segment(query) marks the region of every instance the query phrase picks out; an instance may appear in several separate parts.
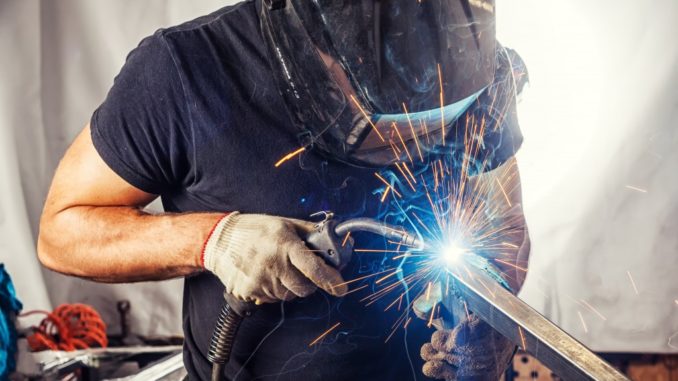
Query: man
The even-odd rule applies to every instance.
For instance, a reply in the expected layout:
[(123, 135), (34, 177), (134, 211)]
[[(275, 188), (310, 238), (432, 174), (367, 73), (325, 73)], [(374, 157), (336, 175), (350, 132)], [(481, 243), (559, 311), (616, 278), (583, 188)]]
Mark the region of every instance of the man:
[[(348, 292), (348, 282), (383, 269), (385, 255), (359, 256), (341, 271), (330, 266), (306, 247), (304, 239), (312, 227), (308, 215), (329, 209), (342, 218), (383, 216), (383, 205), (372, 192), (385, 187), (374, 171), (391, 168), (426, 134), (432, 139), (414, 170), (440, 155), (461, 151), (460, 121), (477, 112), (492, 116), (489, 105), (496, 101), (506, 105), (496, 127), (478, 136), (484, 157), (478, 164), (472, 182), (491, 182), (483, 177), (497, 171), (511, 172), (508, 197), (517, 208), (496, 217), (520, 221), (509, 243), (510, 263), (527, 266), (527, 236), (520, 208), (520, 188), (513, 156), (521, 141), (514, 110), (515, 87), (499, 85), (503, 81), (514, 85), (508, 53), (494, 42), (494, 3), (486, 1), (335, 1), (269, 0), (244, 2), (179, 26), (157, 31), (130, 54), (110, 93), (64, 156), (54, 179), (42, 217), (38, 251), (42, 264), (56, 271), (102, 282), (129, 282), (186, 277), (184, 299), (185, 364), (191, 379), (208, 379), (210, 372), (207, 350), (225, 290), (237, 297), (261, 305), (241, 326), (225, 376), (229, 379), (391, 380), (420, 378), (419, 347), (426, 362), (425, 373), (438, 378), (497, 377), (514, 348), (476, 320), (460, 323), (455, 331), (440, 331), (428, 345), (432, 333), (421, 324), (398, 330), (387, 340), (398, 312), (364, 304), (365, 293)], [(140, 210), (159, 195), (167, 213), (153, 216)], [(525, 275), (508, 266), (501, 267), (515, 292)], [(478, 347), (494, 349), (479, 363), (468, 367), (463, 353), (479, 354)], [(338, 321), (341, 326), (318, 343), (313, 340)], [(375, 247), (367, 238), (356, 236), (356, 244)], [(399, 146), (395, 147), (395, 133), (402, 133)], [(441, 140), (447, 128), (447, 144)]]

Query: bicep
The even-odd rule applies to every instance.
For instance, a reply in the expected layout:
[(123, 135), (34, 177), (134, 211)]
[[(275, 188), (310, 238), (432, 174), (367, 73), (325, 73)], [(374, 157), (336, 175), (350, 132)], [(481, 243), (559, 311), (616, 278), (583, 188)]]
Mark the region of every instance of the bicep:
[(80, 133), (65, 154), (57, 169), (46, 201), (45, 214), (56, 214), (66, 209), (78, 206), (126, 206), (143, 207), (158, 196), (143, 191), (131, 185), (112, 170), (104, 161), (94, 147), (91, 136), (89, 123)]

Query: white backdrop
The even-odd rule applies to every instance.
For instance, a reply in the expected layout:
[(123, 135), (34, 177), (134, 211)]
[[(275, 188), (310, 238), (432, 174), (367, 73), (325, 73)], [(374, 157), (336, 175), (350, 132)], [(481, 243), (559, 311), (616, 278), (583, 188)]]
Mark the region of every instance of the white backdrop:
[(89, 119), (94, 109), (101, 103), (130, 50), (143, 38), (161, 27), (176, 24), (210, 12), (224, 5), (224, 1), (140, 0), (0, 0), (0, 148), (0, 262), (5, 262), (15, 282), (25, 309), (50, 308), (64, 302), (84, 302), (94, 305), (112, 323), (111, 332), (117, 332), (118, 320), (115, 303), (122, 298), (132, 302), (132, 326), (135, 331), (146, 335), (181, 334), (181, 281), (127, 285), (104, 285), (66, 277), (40, 269), (34, 249), (40, 212), (55, 166), (70, 142)]
[[(678, 352), (678, 339), (669, 340), (678, 330), (678, 165), (678, 47), (673, 38), (678, 32), (678, 2), (667, 0), (640, 2), (633, 0), (499, 0), (499, 35), (503, 43), (517, 49), (527, 62), (533, 82), (520, 109), (525, 142), (519, 156), (523, 176), (525, 206), (533, 241), (531, 272), (521, 297), (585, 343), (599, 351)], [(160, 27), (174, 24), (209, 12), (232, 1), (130, 0), (0, 0), (0, 262), (6, 263), (27, 309), (50, 308), (58, 303), (83, 301), (94, 305), (116, 324), (115, 300), (131, 299), (134, 330), (146, 334), (180, 333), (181, 281), (131, 285), (99, 285), (42, 271), (37, 263), (34, 247), (39, 215), (53, 170), (66, 147), (104, 97), (127, 54), (144, 37)]]

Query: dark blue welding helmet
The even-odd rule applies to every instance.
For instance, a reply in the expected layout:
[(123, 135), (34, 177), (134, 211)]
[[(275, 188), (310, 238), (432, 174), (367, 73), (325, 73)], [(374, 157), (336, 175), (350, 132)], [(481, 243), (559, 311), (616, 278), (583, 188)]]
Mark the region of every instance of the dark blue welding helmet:
[(494, 0), (263, 0), (260, 17), (262, 28), (279, 88), (304, 146), (310, 146), (337, 160), (360, 166), (385, 166), (402, 159), (406, 153), (444, 144), (446, 128), (457, 120), (493, 81), (496, 61), (495, 14)]

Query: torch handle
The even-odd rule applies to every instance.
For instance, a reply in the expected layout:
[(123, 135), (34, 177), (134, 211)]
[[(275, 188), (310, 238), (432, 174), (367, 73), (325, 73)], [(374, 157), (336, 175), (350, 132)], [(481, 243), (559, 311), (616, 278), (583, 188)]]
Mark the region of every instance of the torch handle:
[[(411, 234), (401, 227), (389, 225), (377, 220), (369, 218), (356, 218), (338, 223), (330, 217), (316, 224), (314, 230), (309, 235), (306, 240), (308, 246), (329, 263), (338, 269), (342, 269), (350, 262), (353, 251), (353, 240), (348, 233), (362, 231), (379, 235), (412, 248), (422, 249), (424, 246), (423, 242), (415, 235)], [(331, 216), (331, 213), (327, 212), (326, 215)]]

